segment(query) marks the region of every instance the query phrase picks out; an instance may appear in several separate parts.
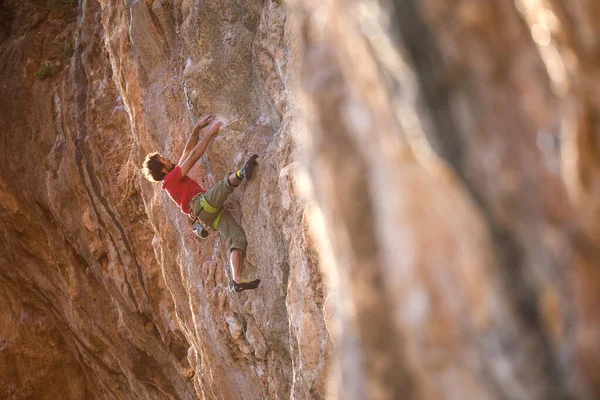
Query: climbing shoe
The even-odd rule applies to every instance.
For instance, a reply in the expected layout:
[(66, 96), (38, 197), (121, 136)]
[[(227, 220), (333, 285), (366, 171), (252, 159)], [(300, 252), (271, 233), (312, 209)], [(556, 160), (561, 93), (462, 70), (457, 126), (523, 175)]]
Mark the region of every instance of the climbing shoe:
[(257, 288), (260, 282), (260, 279), (258, 279), (251, 281), (247, 279), (241, 279), (240, 282), (233, 282), (234, 290), (237, 292), (241, 292), (247, 290), (252, 290)]
[(236, 172), (236, 176), (240, 179), (244, 179), (248, 180), (252, 178), (253, 169), (257, 164), (256, 158), (257, 159), (258, 158), (258, 154), (255, 154), (249, 158), (241, 169)]

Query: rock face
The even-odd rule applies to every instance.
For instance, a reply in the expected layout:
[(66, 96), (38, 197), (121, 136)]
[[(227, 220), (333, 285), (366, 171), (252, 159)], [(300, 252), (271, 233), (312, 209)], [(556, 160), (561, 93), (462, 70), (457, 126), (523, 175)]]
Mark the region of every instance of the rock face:
[[(597, 19), (600, 9), (591, 2), (525, 1), (501, 2), (422, 0), (389, 1), (161, 0), (0, 0), (0, 313), (0, 399), (197, 399), (367, 399), (591, 399), (600, 397), (599, 338), (600, 239), (598, 110)], [(201, 242), (190, 230), (190, 221), (157, 185), (143, 180), (138, 168), (146, 153), (156, 150), (177, 161), (196, 118), (210, 112), (226, 123), (191, 176), (208, 188), (255, 152), (260, 156), (256, 178), (236, 189), (226, 206), (246, 230), (248, 241), (246, 275), (263, 279), (259, 291), (234, 295), (227, 290), (223, 244), (215, 235)]]
[[(331, 342), (323, 317), (324, 289), (303, 200), (295, 193), (296, 149), (292, 126), (296, 113), (287, 64), (292, 57), (286, 6), (276, 2), (188, 2), (6, 1), (2, 3), (1, 85), (1, 137), (0, 208), (2, 230), (0, 268), (2, 323), (0, 327), (0, 398), (168, 398), (245, 399), (261, 397), (261, 391), (270, 398), (324, 398), (326, 371)], [(263, 279), (259, 292), (238, 294), (239, 311), (227, 288), (224, 259), (214, 235), (203, 243), (192, 234), (189, 220), (159, 187), (142, 179), (138, 168), (147, 152), (157, 150), (176, 160), (193, 125), (192, 118), (211, 112), (227, 124), (208, 150), (206, 167), (196, 167), (191, 175), (208, 186), (242, 164), (248, 154), (260, 153), (260, 166), (253, 181), (246, 183), (231, 196), (227, 206), (244, 227), (249, 240), (247, 275)], [(191, 98), (192, 117), (186, 106), (184, 82)]]

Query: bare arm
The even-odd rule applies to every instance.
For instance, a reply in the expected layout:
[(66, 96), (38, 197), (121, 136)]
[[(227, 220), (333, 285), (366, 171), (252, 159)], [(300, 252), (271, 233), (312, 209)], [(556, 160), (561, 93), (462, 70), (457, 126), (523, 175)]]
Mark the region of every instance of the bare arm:
[(219, 129), (222, 125), (222, 122), (214, 122), (204, 137), (200, 141), (191, 151), (181, 166), (182, 177), (186, 176), (186, 175), (205, 152), (210, 141), (217, 133)]
[(185, 146), (184, 150), (180, 159), (177, 165), (181, 165), (188, 157), (193, 149), (198, 143), (198, 139), (200, 130), (209, 124), (214, 117), (211, 115), (206, 115), (200, 119), (193, 129), (193, 130)]

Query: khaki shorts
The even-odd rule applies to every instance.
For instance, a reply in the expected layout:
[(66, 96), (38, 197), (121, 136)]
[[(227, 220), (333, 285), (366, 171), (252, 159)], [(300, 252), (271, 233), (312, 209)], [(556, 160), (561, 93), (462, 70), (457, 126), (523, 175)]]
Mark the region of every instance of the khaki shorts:
[[(199, 194), (190, 201), (190, 210), (209, 228), (214, 229), (214, 223), (216, 218), (220, 215), (216, 230), (222, 234), (230, 244), (228, 250), (238, 249), (245, 253), (247, 245), (246, 237), (244, 231), (227, 210), (222, 210), (215, 213), (210, 213), (201, 206), (201, 197)], [(203, 194), (205, 201), (214, 208), (222, 209), (224, 202), (233, 191), (235, 187), (231, 186), (228, 181), (228, 173), (223, 179), (219, 181), (211, 188)]]

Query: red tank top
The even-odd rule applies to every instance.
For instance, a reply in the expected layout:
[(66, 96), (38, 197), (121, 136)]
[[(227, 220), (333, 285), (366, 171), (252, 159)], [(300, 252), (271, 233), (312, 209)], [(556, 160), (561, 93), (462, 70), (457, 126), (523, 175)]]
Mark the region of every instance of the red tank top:
[(206, 191), (195, 181), (187, 176), (183, 177), (182, 178), (181, 167), (177, 166), (165, 176), (163, 180), (162, 189), (166, 191), (169, 195), (180, 207), (184, 214), (189, 214), (190, 210), (190, 200), (198, 194)]

